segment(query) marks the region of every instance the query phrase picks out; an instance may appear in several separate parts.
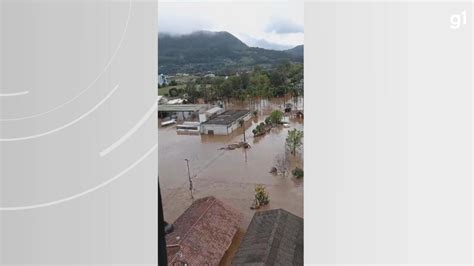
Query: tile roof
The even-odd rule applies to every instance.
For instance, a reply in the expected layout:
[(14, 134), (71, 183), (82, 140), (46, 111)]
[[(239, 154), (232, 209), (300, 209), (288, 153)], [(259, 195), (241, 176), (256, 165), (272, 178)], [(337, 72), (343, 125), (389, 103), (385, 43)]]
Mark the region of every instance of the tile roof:
[(263, 211), (255, 213), (242, 242), (234, 258), (232, 265), (304, 265), (304, 223), (303, 219), (281, 209), (273, 210)]
[(169, 265), (207, 265), (218, 265), (231, 244), (235, 235), (238, 230), (241, 218), (240, 214), (219, 200), (213, 197), (207, 197), (195, 201), (174, 223), (174, 231), (166, 236), (167, 245), (168, 261)]

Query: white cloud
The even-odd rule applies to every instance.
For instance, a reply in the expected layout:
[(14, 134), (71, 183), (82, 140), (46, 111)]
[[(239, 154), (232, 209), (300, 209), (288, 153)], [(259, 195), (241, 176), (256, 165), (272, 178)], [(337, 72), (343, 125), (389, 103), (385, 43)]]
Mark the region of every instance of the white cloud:
[(266, 28), (266, 32), (274, 32), (280, 34), (303, 33), (304, 33), (304, 29), (303, 26), (296, 23), (290, 20), (282, 18), (277, 18), (272, 21)]
[(303, 13), (304, 15), (303, 3), (298, 2), (212, 2), (159, 2), (158, 9), (158, 21), (159, 31), (180, 34), (184, 34), (199, 30), (222, 31), (228, 31), (251, 46), (257, 46), (266, 48), (277, 47), (291, 47), (304, 43), (304, 37), (303, 28), (304, 22)]

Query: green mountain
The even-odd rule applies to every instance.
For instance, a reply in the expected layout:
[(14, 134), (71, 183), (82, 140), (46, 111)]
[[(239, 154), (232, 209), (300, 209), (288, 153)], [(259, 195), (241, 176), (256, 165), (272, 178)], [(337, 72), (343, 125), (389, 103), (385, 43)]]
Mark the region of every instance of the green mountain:
[(159, 34), (158, 39), (159, 59), (159, 73), (169, 74), (182, 73), (188, 73), (192, 74), (213, 72), (211, 73), (222, 74), (231, 73), (237, 71), (250, 69), (257, 65), (267, 68), (271, 68), (279, 64), (290, 61), (293, 62), (303, 62), (302, 49), (298, 46), (292, 49), (284, 51), (271, 50), (253, 47), (248, 46), (240, 40), (228, 32), (218, 32), (200, 31), (189, 34), (183, 35)]
[(304, 58), (304, 45), (298, 45), (291, 49), (286, 50), (286, 52), (291, 54), (296, 57)]

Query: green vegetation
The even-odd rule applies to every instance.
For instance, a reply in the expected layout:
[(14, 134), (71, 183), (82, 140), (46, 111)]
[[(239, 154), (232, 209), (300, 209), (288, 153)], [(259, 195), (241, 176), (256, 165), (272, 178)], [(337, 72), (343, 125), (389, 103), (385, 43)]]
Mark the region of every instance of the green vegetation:
[(279, 51), (250, 47), (228, 32), (218, 32), (201, 31), (178, 36), (166, 34), (159, 34), (158, 38), (159, 54), (159, 73), (170, 74), (182, 73), (201, 74), (212, 72), (218, 75), (233, 75), (237, 72), (244, 72), (251, 69), (257, 65), (265, 66), (265, 68), (271, 68), (276, 65), (289, 61), (302, 63), (304, 50), (302, 46), (298, 46), (292, 49), (285, 51)]
[(212, 77), (196, 76), (178, 81), (176, 86), (166, 86), (158, 89), (158, 93), (165, 96), (186, 98), (192, 103), (197, 101), (201, 97), (205, 102), (228, 101), (232, 99), (243, 101), (247, 100), (251, 101), (258, 98), (267, 98), (282, 97), (289, 94), (295, 97), (303, 95), (303, 88), (302, 84), (303, 76), (303, 64), (285, 63), (272, 70), (264, 70), (260, 67), (256, 66), (253, 71), (245, 72), (226, 77), (220, 76)]
[(299, 179), (304, 177), (304, 170), (298, 167), (297, 167), (292, 171), (292, 175), (297, 178)]
[(303, 134), (304, 136), (303, 131), (297, 130), (298, 129), (295, 129), (288, 131), (288, 135), (286, 139), (286, 145), (287, 147), (290, 151), (292, 155), (296, 155), (296, 151), (302, 147), (303, 143), (302, 144)]
[(283, 117), (283, 112), (279, 110), (274, 110), (276, 111), (273, 111), (267, 119), (268, 119), (268, 123), (272, 124), (273, 126), (276, 125), (281, 124), (281, 121)]
[(265, 120), (265, 122), (262, 122), (256, 126), (256, 128), (252, 130), (252, 132), (255, 136), (259, 136), (263, 135), (269, 131), (275, 126), (282, 123), (281, 122), (284, 113), (279, 110), (274, 110)]
[(263, 206), (268, 205), (269, 201), (269, 197), (267, 192), (264, 186), (262, 185), (256, 185), (255, 188), (255, 197), (253, 209), (257, 209)]
[(178, 89), (174, 87), (173, 87), (169, 89), (168, 92), (169, 96), (172, 97), (177, 97), (179, 96)]
[(158, 95), (166, 96), (169, 97), (170, 95), (169, 90), (173, 88), (177, 89), (178, 93), (178, 95), (182, 93), (183, 93), (183, 91), (186, 86), (185, 84), (180, 84), (182, 85), (170, 86), (166, 86), (158, 88)]
[(261, 122), (261, 123), (257, 125), (255, 129), (252, 130), (252, 132), (254, 135), (254, 137), (263, 135), (264, 134), (270, 129), (264, 122)]

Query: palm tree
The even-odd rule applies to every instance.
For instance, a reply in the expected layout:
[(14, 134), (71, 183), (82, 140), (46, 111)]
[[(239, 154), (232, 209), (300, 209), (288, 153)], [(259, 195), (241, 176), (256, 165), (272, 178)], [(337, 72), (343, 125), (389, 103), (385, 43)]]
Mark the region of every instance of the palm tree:
[(242, 119), (240, 119), (239, 122), (240, 127), (242, 128), (244, 140), (244, 143), (246, 143), (245, 128), (244, 123), (245, 125), (245, 121)]

